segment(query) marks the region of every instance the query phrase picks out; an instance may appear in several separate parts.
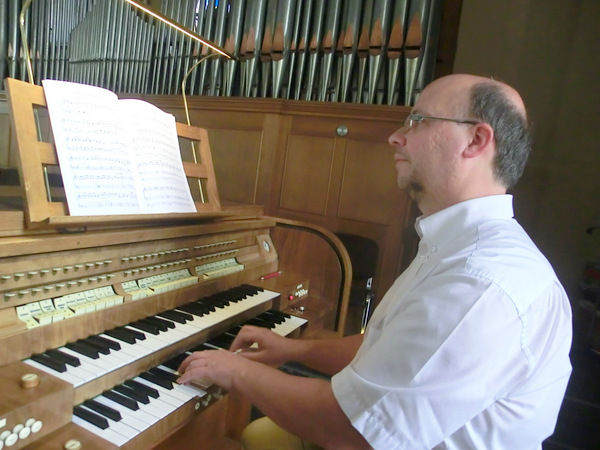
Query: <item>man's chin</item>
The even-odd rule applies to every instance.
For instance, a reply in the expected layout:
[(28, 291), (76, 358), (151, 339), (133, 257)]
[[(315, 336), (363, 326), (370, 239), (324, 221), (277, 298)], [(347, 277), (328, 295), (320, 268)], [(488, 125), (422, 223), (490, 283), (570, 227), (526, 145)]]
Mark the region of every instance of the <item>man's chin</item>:
[(416, 180), (411, 178), (407, 179), (408, 178), (402, 178), (398, 177), (397, 181), (398, 187), (406, 192), (412, 200), (417, 201), (422, 195), (424, 191), (423, 185)]

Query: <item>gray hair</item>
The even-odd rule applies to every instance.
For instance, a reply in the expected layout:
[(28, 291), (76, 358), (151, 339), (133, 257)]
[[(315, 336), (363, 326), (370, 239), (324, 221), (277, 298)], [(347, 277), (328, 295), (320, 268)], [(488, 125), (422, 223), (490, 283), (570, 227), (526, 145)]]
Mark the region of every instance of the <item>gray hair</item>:
[(497, 179), (507, 188), (513, 187), (521, 177), (531, 151), (533, 141), (532, 137), (531, 126), (525, 114), (508, 98), (501, 84), (494, 82), (482, 82), (472, 86), (470, 101), (470, 115), (475, 119), (489, 124), (494, 131), (496, 146), (496, 154), (494, 160), (494, 173)]

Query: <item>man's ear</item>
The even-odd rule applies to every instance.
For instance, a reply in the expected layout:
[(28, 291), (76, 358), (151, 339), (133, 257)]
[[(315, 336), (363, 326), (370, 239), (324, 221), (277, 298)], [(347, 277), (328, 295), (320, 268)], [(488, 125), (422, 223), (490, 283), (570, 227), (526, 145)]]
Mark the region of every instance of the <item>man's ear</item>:
[(463, 150), (463, 155), (468, 158), (478, 156), (488, 149), (494, 141), (494, 131), (489, 124), (481, 122), (477, 124), (473, 125), (470, 136), (471, 140), (469, 141), (467, 147)]

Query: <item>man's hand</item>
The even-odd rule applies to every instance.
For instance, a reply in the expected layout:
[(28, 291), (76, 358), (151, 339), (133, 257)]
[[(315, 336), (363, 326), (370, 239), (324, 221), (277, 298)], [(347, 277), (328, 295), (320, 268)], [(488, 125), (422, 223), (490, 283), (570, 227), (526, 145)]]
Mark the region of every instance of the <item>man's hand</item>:
[(237, 354), (226, 350), (207, 350), (195, 352), (186, 358), (177, 370), (181, 375), (177, 381), (179, 384), (185, 384), (194, 380), (207, 379), (229, 391), (233, 389), (233, 378), (235, 374), (241, 374), (246, 372), (254, 363), (238, 356)]
[(240, 330), (233, 342), (230, 348), (231, 352), (236, 352), (240, 355), (251, 360), (274, 366), (280, 366), (290, 360), (291, 354), (291, 350), (298, 343), (294, 340), (283, 337), (265, 328), (247, 325)]

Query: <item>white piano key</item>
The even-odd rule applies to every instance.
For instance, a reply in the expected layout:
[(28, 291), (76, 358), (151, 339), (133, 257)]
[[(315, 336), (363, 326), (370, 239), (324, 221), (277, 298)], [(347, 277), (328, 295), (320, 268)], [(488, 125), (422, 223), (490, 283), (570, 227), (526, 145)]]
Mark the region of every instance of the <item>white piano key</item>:
[(186, 337), (194, 334), (198, 332), (198, 328), (188, 322), (184, 324), (179, 324), (181, 323), (174, 322), (175, 324), (175, 329), (182, 333), (183, 333), (187, 336)]
[(254, 295), (248, 296), (243, 299), (236, 302), (231, 302), (228, 306), (221, 308), (217, 306), (215, 311), (206, 314), (201, 317), (194, 316), (193, 320), (187, 323), (192, 325), (200, 329), (204, 329), (219, 323), (249, 309), (266, 302), (274, 298), (279, 294), (275, 292), (265, 290)]
[(166, 340), (159, 335), (155, 335), (151, 333), (143, 331), (134, 327), (127, 325), (125, 328), (139, 332), (143, 333), (146, 339), (142, 341), (137, 341), (136, 344), (139, 343), (146, 346), (152, 346), (153, 350), (156, 351), (161, 349), (171, 344), (170, 340)]
[(146, 404), (136, 401), (139, 408), (138, 411), (142, 411), (156, 418), (156, 420), (162, 419), (172, 412), (177, 408), (170, 404), (164, 401), (159, 399), (149, 398), (150, 403)]
[(139, 352), (140, 356), (138, 357), (142, 357), (152, 353), (158, 349), (160, 349), (156, 347), (163, 344), (161, 340), (157, 346), (157, 342), (150, 337), (154, 336), (149, 333), (144, 333), (136, 329), (138, 331), (144, 335), (147, 338), (142, 340), (137, 339), (134, 344), (130, 344), (119, 340), (121, 347), (131, 350), (135, 356), (135, 352)]
[(99, 358), (92, 361), (100, 362), (106, 365), (108, 371), (114, 370), (125, 365), (129, 363), (129, 361), (116, 354), (113, 350), (108, 354), (99, 353)]
[(134, 380), (153, 388), (157, 390), (160, 394), (160, 399), (176, 408), (181, 406), (188, 401), (193, 397), (189, 395), (183, 394), (181, 392), (174, 389), (170, 390), (164, 388), (140, 377), (134, 378)]
[[(191, 398), (197, 397), (200, 398), (206, 395), (207, 392), (199, 388), (191, 386), (184, 385), (180, 385), (174, 382), (174, 389), (177, 389), (191, 396)], [(159, 366), (159, 368), (166, 371), (170, 373), (177, 374), (176, 371), (166, 366)]]
[(128, 358), (130, 363), (131, 362), (149, 354), (153, 352), (151, 349), (137, 343), (141, 341), (136, 341), (136, 344), (130, 344), (112, 337), (104, 334), (101, 334), (98, 336), (112, 339), (119, 343), (122, 349), (113, 351), (120, 354), (121, 354), (123, 358)]
[(162, 331), (155, 335), (149, 332), (144, 331), (128, 325), (127, 328), (131, 327), (136, 330), (142, 332), (146, 335), (147, 339), (159, 341), (163, 342), (167, 346), (185, 339), (188, 335), (176, 329), (172, 329), (170, 328), (166, 331)]
[(72, 356), (77, 357), (80, 361), (82, 366), (87, 370), (96, 374), (97, 378), (98, 377), (105, 374), (113, 370), (111, 364), (104, 361), (100, 359), (93, 359), (65, 347), (61, 347), (59, 350)]
[(73, 385), (74, 387), (78, 387), (87, 381), (79, 377), (68, 372), (59, 372), (57, 371), (30, 359), (26, 359), (28, 360), (24, 360), (25, 363), (42, 371), (49, 374), (54, 376)]
[(276, 333), (282, 336), (286, 336), (290, 334), (302, 326), (307, 322), (307, 319), (300, 318), (295, 316), (290, 316), (292, 317), (286, 318), (284, 322), (280, 324), (276, 324), (272, 330)]
[[(117, 360), (121, 361), (125, 364), (131, 363), (132, 359), (131, 355), (127, 352), (123, 352), (123, 347), (121, 344), (121, 348), (119, 350), (115, 349), (111, 349), (110, 352), (111, 357)], [(121, 343), (119, 340), (119, 344)]]
[(160, 397), (157, 399), (151, 397), (149, 398), (150, 402), (149, 404), (140, 404), (140, 409), (148, 412), (148, 413), (162, 417), (165, 417), (169, 414), (176, 410), (181, 405), (175, 406), (169, 397), (167, 402), (167, 398), (160, 392)]
[(141, 409), (134, 411), (107, 398), (102, 396), (98, 396), (93, 400), (113, 409), (120, 413), (124, 422), (133, 428), (134, 428), (140, 432), (143, 431), (151, 426), (159, 420), (158, 418), (149, 414)]
[[(79, 359), (79, 353), (76, 357), (80, 360), (81, 365), (76, 367), (66, 364), (66, 369), (67, 369), (66, 373), (70, 374), (82, 380), (82, 384), (97, 378), (98, 375), (94, 372), (95, 368), (88, 366), (86, 367), (83, 363), (81, 359)], [(80, 385), (78, 384), (76, 387)]]
[(109, 425), (109, 429), (124, 436), (129, 440), (135, 437), (139, 434), (137, 430), (125, 424), (120, 421), (115, 421), (93, 410), (88, 408), (84, 405), (80, 405), (81, 408), (106, 419)]
[(74, 415), (72, 419), (72, 422), (86, 429), (96, 435), (112, 443), (117, 446), (122, 446), (130, 440), (126, 437), (114, 431), (109, 428), (104, 430), (84, 420), (79, 417)]

